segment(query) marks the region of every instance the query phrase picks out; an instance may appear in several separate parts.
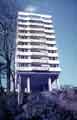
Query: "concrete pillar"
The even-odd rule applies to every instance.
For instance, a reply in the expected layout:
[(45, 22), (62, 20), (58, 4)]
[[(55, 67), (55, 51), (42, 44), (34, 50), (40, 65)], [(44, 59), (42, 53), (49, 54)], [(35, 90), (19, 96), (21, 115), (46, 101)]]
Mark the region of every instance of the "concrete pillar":
[(48, 81), (48, 85), (49, 91), (53, 91), (52, 90), (51, 78), (49, 76)]
[(22, 104), (21, 95), (21, 76), (19, 75), (18, 79), (18, 83), (17, 88), (18, 86), (18, 105)]
[(28, 77), (27, 80), (27, 92), (30, 93), (30, 77)]

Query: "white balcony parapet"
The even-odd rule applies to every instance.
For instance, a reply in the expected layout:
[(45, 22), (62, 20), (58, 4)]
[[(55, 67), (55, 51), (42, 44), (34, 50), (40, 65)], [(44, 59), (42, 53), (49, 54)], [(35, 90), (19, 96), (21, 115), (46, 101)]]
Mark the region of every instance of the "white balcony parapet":
[(58, 57), (58, 53), (48, 53), (48, 56), (51, 57)]
[[(40, 35), (37, 31), (37, 33), (18, 33), (18, 35), (23, 36), (41, 36), (39, 37), (44, 36), (45, 36), (45, 33), (40, 33)], [(50, 37), (52, 38), (51, 35)], [(49, 37), (48, 35), (47, 37)]]
[(20, 71), (28, 71), (37, 70), (42, 71), (40, 70), (44, 71), (48, 70), (48, 67), (36, 67), (38, 66), (34, 67), (30, 66), (32, 67), (16, 67), (16, 72), (17, 70)]
[(29, 56), (33, 55), (40, 56), (47, 56), (47, 54), (40, 52), (24, 52), (18, 51), (17, 50), (16, 55), (25, 55)]
[(48, 63), (51, 64), (59, 64), (60, 63), (59, 60), (48, 60)]
[(16, 67), (16, 71), (32, 71), (32, 67)]
[(47, 60), (35, 59), (17, 59), (16, 62), (21, 63), (47, 63)]
[(27, 21), (28, 22), (18, 22), (18, 25), (32, 25), (43, 26), (44, 23), (35, 22), (35, 23)]
[[(44, 39), (29, 39), (31, 38), (24, 40), (26, 39), (22, 39), (18, 38), (16, 42), (17, 45), (18, 42), (22, 42), (20, 41), (27, 43), (33, 43), (31, 42), (36, 43), (45, 43), (46, 40)], [(51, 42), (53, 45), (52, 41)], [(53, 42), (55, 42), (54, 40)], [(49, 40), (49, 42), (50, 42), (50, 41)]]
[(59, 67), (52, 67), (54, 68), (50, 67), (49, 70), (49, 71), (56, 72), (60, 72), (61, 70), (61, 68)]
[[(17, 30), (21, 30), (28, 31), (32, 31), (33, 30), (38, 32), (39, 31), (44, 31), (44, 28), (39, 27), (41, 28), (33, 28), (28, 26), (25, 28), (19, 26)], [(50, 33), (50, 30), (49, 31)]]
[(51, 30), (44, 29), (44, 32), (49, 33), (55, 33), (55, 30), (53, 29), (49, 29)]
[(47, 46), (46, 49), (49, 50), (57, 50), (59, 49), (55, 47), (51, 47)]
[(20, 29), (21, 30), (28, 31), (33, 31), (31, 30), (39, 32), (38, 31), (42, 32), (40, 31), (47, 33), (53, 33), (54, 34), (55, 33), (54, 29), (46, 30), (48, 29), (43, 28), (39, 27), (41, 28), (38, 28), (34, 27), (36, 28), (30, 27), (28, 26), (24, 28), (24, 27), (19, 26), (17, 29), (18, 33)]
[(54, 35), (45, 35), (46, 38), (50, 38), (55, 39), (57, 37)]
[(46, 39), (46, 44), (56, 44), (56, 41), (55, 40), (51, 41), (47, 41)]
[[(17, 44), (18, 48), (31, 49), (33, 48), (38, 49), (38, 48), (41, 49), (46, 49), (45, 45), (18, 45)], [(54, 48), (53, 49), (54, 51)]]

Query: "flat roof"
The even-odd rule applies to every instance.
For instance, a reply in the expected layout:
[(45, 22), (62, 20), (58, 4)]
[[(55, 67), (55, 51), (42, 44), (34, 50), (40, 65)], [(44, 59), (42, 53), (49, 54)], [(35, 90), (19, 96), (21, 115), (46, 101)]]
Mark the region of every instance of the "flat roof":
[(18, 11), (18, 15), (30, 15), (42, 17), (49, 18), (53, 17), (51, 15), (43, 14), (36, 13), (30, 12)]

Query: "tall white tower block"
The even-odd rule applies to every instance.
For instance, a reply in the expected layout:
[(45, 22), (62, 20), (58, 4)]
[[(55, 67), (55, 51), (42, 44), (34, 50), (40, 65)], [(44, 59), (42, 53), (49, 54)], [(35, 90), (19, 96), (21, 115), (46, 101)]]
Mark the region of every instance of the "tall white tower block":
[[(48, 90), (51, 91), (51, 88), (53, 81), (57, 79), (59, 75), (60, 71), (59, 60), (58, 54), (58, 50), (56, 46), (55, 33), (52, 17), (53, 16), (27, 12), (23, 12), (19, 11), (17, 17), (17, 25), (16, 42), (16, 49), (15, 64), (16, 76), (20, 75), (21, 77), (21, 88), (23, 89), (27, 88), (28, 91), (26, 92), (34, 91), (32, 92)], [(18, 79), (17, 76), (16, 79)]]

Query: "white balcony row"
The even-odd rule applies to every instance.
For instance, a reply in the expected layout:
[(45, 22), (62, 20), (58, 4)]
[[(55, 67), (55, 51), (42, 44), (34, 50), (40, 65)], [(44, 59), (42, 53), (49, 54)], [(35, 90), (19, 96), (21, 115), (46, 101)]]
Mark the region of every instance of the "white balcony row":
[(32, 23), (34, 22), (30, 22), (26, 21), (28, 22), (19, 22), (18, 21), (17, 26), (20, 25), (24, 25), (29, 26), (30, 25), (39, 26), (43, 26), (49, 28), (53, 28), (55, 27), (51, 24), (39, 23), (40, 22), (36, 23), (38, 22)]
[(24, 52), (18, 51), (17, 50), (16, 55), (25, 55), (30, 56), (34, 55), (39, 56), (43, 56), (54, 57), (58, 57), (58, 53), (48, 53), (47, 55), (47, 52)]
[[(41, 43), (39, 44), (44, 43), (46, 42), (46, 39), (30, 39), (32, 38), (22, 39), (18, 38), (16, 41), (16, 45), (18, 42), (22, 42), (31, 43)], [(54, 41), (51, 41), (52, 45)], [(49, 42), (50, 42), (50, 41), (49, 40)]]
[(19, 26), (18, 26), (17, 30), (22, 30), (31, 31), (29, 30), (33, 31), (31, 30), (40, 31), (44, 31), (45, 28), (41, 28), (40, 26), (40, 28), (36, 28), (30, 27), (28, 26), (24, 28)]
[(36, 23), (32, 22), (28, 22), (30, 21), (24, 22), (19, 21), (18, 24), (19, 25), (32, 25), (43, 26), (43, 23), (39, 23), (35, 22)]
[(47, 63), (48, 61), (48, 60), (36, 59), (18, 59), (17, 57), (16, 62), (19, 63)]
[(52, 44), (56, 44), (56, 41), (55, 40), (51, 41), (50, 39), (50, 41), (45, 39), (33, 39), (29, 38), (25, 40), (26, 39), (22, 39), (18, 38), (16, 41), (16, 45), (17, 43), (22, 41), (23, 42), (30, 43), (34, 42), (32, 43), (38, 43), (42, 44), (40, 43)]
[(28, 26), (25, 28), (18, 26), (17, 28), (17, 32), (19, 32), (19, 30), (29, 31), (33, 31), (31, 30), (35, 31), (39, 32), (37, 31), (48, 33), (55, 33), (55, 30), (53, 29), (49, 29), (49, 30), (45, 28), (33, 28)]
[(37, 36), (42, 37), (55, 39), (56, 38), (54, 34), (52, 35), (48, 35), (44, 33), (40, 33), (40, 35), (37, 31), (37, 33), (19, 33), (16, 35), (25, 36)]
[(48, 60), (36, 59), (18, 59), (17, 57), (16, 62), (19, 63), (41, 63), (54, 64), (59, 64), (60, 63), (59, 60)]
[(17, 45), (17, 49), (18, 48), (31, 49), (33, 48), (38, 49), (51, 50), (51, 51), (54, 50), (59, 50), (55, 47), (50, 47), (46, 45)]
[[(17, 49), (18, 48), (31, 49), (33, 48), (38, 49), (46, 49), (46, 45), (17, 45)], [(47, 49), (48, 49), (48, 48), (47, 47)]]
[(51, 19), (47, 19), (47, 20), (43, 18), (30, 17), (27, 16), (25, 17), (18, 16), (18, 20), (21, 20), (19, 21), (24, 20), (24, 22), (31, 20), (37, 21), (41, 21), (47, 23), (52, 23), (52, 20)]
[(24, 52), (18, 51), (17, 50), (16, 55), (23, 55), (30, 56), (34, 55), (39, 56), (47, 56), (47, 53), (41, 52)]
[(17, 67), (16, 65), (16, 72), (17, 70), (20, 71), (31, 71), (35, 70), (42, 71), (47, 71), (56, 72), (60, 72), (61, 70), (61, 68), (59, 67), (52, 68), (50, 67), (31, 67), (33, 66), (29, 67)]
[(20, 71), (32, 71), (36, 70), (41, 71), (45, 71), (49, 69), (46, 67), (16, 67), (16, 72), (17, 70)]
[(41, 36), (39, 37), (44, 36), (45, 36), (45, 33), (40, 33), (40, 35), (37, 31), (37, 33), (18, 33), (18, 35), (25, 36)]

